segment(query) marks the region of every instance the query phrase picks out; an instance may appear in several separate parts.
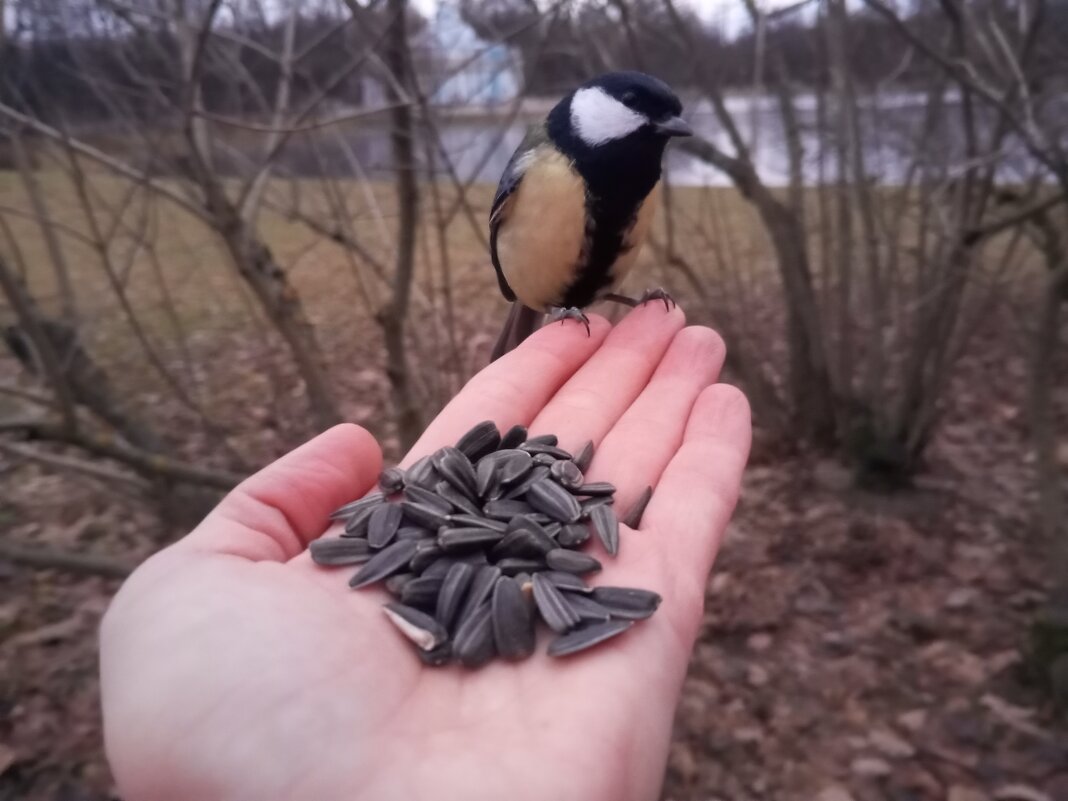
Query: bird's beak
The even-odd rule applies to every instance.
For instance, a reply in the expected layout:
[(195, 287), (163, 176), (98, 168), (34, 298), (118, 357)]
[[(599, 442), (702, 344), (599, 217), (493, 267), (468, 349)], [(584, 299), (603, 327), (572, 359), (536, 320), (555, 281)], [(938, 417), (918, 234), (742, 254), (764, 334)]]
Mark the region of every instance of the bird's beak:
[(653, 127), (656, 132), (662, 135), (670, 137), (681, 137), (692, 136), (694, 132), (692, 128), (685, 120), (678, 116), (672, 116), (667, 118), (653, 123)]

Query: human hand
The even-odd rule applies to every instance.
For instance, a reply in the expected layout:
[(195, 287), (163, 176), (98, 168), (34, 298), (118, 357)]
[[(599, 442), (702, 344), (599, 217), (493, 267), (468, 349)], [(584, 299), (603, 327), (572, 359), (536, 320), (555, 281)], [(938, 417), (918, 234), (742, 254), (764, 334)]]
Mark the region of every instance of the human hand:
[(101, 668), (106, 750), (125, 801), (404, 799), (653, 799), (662, 781), (675, 706), (701, 619), (706, 579), (736, 499), (750, 441), (749, 408), (739, 390), (715, 383), (725, 354), (721, 340), (707, 328), (685, 327), (683, 314), (651, 303), (632, 312), (614, 329), (594, 315), (590, 337), (580, 325), (550, 325), (475, 377), (431, 424), (402, 464), (456, 441), (473, 423), (492, 418), (502, 429), (524, 422), (533, 434), (555, 433), (569, 450), (591, 438), (598, 447), (587, 477), (616, 484), (618, 509), (626, 509), (647, 484), (656, 488), (638, 531), (622, 530), (620, 553), (593, 582), (640, 587), (661, 593), (663, 602), (654, 618), (588, 653), (559, 661), (539, 653), (523, 663), (493, 662), (478, 671), (424, 667), (382, 613), (380, 591), (351, 591), (345, 573), (312, 564), (306, 545), (323, 533), (328, 512), (371, 489), (381, 468), (381, 453), (371, 435), (355, 425), (338, 425), (240, 484), (190, 535), (143, 563), (120, 590), (101, 626)]

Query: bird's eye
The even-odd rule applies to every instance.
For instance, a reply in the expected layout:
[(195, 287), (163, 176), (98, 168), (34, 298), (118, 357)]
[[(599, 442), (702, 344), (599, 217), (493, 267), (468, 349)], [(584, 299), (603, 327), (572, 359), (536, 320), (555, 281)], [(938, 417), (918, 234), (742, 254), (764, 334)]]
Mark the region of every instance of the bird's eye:
[(623, 104), (629, 106), (633, 104), (637, 99), (636, 94), (632, 91), (627, 91), (622, 94), (620, 99)]

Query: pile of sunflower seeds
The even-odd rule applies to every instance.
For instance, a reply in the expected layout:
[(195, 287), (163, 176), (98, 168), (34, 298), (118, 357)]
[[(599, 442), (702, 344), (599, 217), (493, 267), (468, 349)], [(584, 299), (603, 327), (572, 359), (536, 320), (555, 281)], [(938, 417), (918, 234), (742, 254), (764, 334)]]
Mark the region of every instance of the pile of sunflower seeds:
[[(404, 470), (394, 467), (380, 474), (379, 490), (337, 509), (330, 518), (345, 523), (341, 538), (325, 538), (311, 543), (312, 560), (325, 566), (362, 565), (349, 584), (358, 589), (380, 582), (396, 600), (385, 605), (386, 616), (414, 645), (423, 663), (436, 666), (455, 661), (473, 669), (498, 656), (512, 661), (527, 658), (535, 651), (537, 618), (556, 634), (547, 651), (557, 657), (577, 653), (618, 635), (655, 612), (661, 596), (647, 590), (587, 585), (581, 577), (601, 570), (601, 562), (580, 550), (590, 539), (590, 528), (611, 556), (619, 552), (619, 522), (613, 506), (614, 487), (606, 482), (586, 483), (583, 475), (593, 457), (593, 443), (587, 443), (575, 456), (558, 447), (555, 435), (528, 437), (524, 426), (515, 426), (503, 435), (489, 420), (474, 427), (453, 447), (445, 447)], [(648, 487), (621, 520), (635, 529), (653, 492)]]

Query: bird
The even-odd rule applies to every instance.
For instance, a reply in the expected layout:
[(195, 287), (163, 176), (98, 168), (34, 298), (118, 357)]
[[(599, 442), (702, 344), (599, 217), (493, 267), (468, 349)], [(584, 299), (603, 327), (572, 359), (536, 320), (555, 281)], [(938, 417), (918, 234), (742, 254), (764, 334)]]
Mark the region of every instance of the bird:
[(504, 169), (492, 203), (489, 221), (490, 254), (502, 295), (513, 304), (490, 361), (513, 349), (536, 329), (547, 312), (562, 321), (569, 318), (583, 322), (589, 331), (589, 322), (582, 310), (598, 300), (612, 300), (634, 306), (655, 299), (674, 303), (663, 289), (647, 290), (637, 301), (616, 293), (646, 239), (658, 201), (662, 158), (669, 139), (693, 135), (693, 130), (682, 117), (683, 104), (667, 84), (655, 77), (634, 70), (605, 73), (584, 83), (562, 98), (541, 123), (529, 131)]

